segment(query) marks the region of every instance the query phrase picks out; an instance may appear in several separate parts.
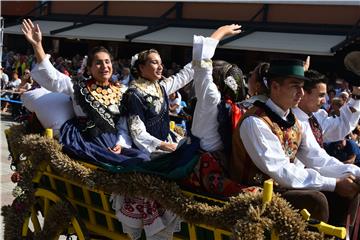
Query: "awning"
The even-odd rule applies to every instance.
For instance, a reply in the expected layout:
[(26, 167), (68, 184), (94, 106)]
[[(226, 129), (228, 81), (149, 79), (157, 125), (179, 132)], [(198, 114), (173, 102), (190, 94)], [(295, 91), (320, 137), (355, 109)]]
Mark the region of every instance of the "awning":
[(193, 35), (209, 36), (213, 33), (214, 29), (192, 28), (170, 27), (165, 28), (155, 32), (144, 35), (136, 38), (132, 40), (133, 42), (144, 43), (165, 44), (169, 45), (173, 45), (192, 46), (193, 42)]
[[(246, 35), (233, 41), (226, 43), (218, 48), (270, 52), (289, 53), (311, 55), (316, 55), (331, 56), (335, 54), (330, 49), (343, 41), (346, 37), (342, 35), (326, 35), (295, 33), (265, 32), (257, 31)], [(50, 31), (72, 26), (73, 22), (41, 21), (36, 21), (40, 26), (44, 36), (51, 36), (65, 38), (117, 41), (130, 41), (124, 36), (146, 30), (147, 26), (109, 24), (102, 24), (96, 23), (75, 28), (50, 35)], [(193, 35), (210, 36), (214, 29), (175, 27), (167, 27), (162, 29), (141, 35), (133, 39), (132, 42), (186, 46), (192, 47)], [(20, 25), (9, 27), (4, 29), (4, 33), (13, 34), (22, 34)]]
[[(50, 35), (50, 31), (58, 30), (65, 27), (69, 27), (73, 26), (73, 22), (46, 21), (41, 20), (39, 21), (34, 21), (34, 24), (39, 24), (40, 27), (43, 34), (43, 36), (64, 38), (79, 39), (103, 40), (114, 41), (128, 41), (125, 37), (126, 35), (143, 30), (147, 28), (147, 26), (124, 25), (112, 24), (100, 24), (96, 23), (76, 28)], [(23, 34), (21, 30), (21, 25), (16, 25), (4, 29), (4, 33), (9, 34)]]
[[(34, 24), (39, 24), (39, 25), (41, 29), (43, 37), (44, 36), (53, 36), (51, 35), (50, 35), (50, 31), (73, 25), (73, 22), (68, 22), (50, 21), (34, 21)], [(21, 30), (21, 25), (17, 25), (9, 27), (8, 27), (4, 29), (4, 33), (7, 34), (14, 34), (21, 35), (23, 34)]]
[[(344, 40), (347, 36), (329, 35), (306, 34), (294, 33), (264, 32), (253, 32), (218, 48), (233, 49), (255, 51), (288, 53), (312, 55), (321, 55), (330, 56), (336, 53), (331, 52), (331, 48)], [(164, 44), (173, 45), (192, 46), (193, 35), (210, 36), (215, 29), (187, 28), (173, 27), (169, 27), (152, 33), (141, 36), (132, 40), (134, 42), (147, 43)]]
[(72, 38), (87, 39), (96, 40), (119, 41), (129, 41), (125, 37), (126, 35), (143, 30), (147, 28), (146, 26), (126, 25), (106, 24), (99, 24), (95, 23), (97, 24), (92, 24), (74, 29), (58, 33), (52, 36), (67, 38)]
[(314, 55), (323, 55), (330, 56), (336, 54), (333, 52), (331, 52), (331, 48), (335, 46), (344, 40), (345, 40), (346, 36), (340, 35), (325, 35), (309, 34), (289, 33), (267, 32), (255, 32), (250, 34), (236, 40), (228, 43), (222, 46), (222, 48), (232, 49), (236, 49), (254, 51), (274, 52), (289, 53), (299, 54)]

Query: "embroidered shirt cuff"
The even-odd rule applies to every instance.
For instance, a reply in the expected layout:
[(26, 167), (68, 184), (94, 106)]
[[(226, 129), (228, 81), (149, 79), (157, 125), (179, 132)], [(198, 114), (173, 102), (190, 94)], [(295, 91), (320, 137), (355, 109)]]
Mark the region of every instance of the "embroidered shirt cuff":
[(205, 38), (206, 37), (194, 35), (193, 42), (193, 61), (209, 60), (213, 57), (216, 48), (219, 41), (215, 39), (209, 37)]
[(333, 192), (335, 191), (336, 183), (336, 178), (323, 177), (324, 182), (323, 184), (323, 188), (320, 190)]

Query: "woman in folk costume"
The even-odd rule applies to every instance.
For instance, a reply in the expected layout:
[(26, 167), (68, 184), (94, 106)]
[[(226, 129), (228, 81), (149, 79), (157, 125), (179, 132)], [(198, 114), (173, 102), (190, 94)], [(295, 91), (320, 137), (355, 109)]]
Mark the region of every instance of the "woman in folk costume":
[(37, 60), (37, 64), (34, 68), (31, 73), (40, 85), (49, 90), (55, 92), (60, 92), (70, 96), (73, 102), (74, 112), (77, 117), (66, 122), (64, 124), (60, 130), (59, 142), (63, 145), (63, 150), (70, 155), (99, 165), (111, 170), (113, 166), (129, 166), (149, 159), (149, 156), (136, 149), (131, 148), (132, 143), (127, 131), (126, 121), (120, 118), (120, 113), (119, 108), (122, 95), (121, 87), (114, 86), (110, 81), (112, 73), (112, 65), (110, 53), (104, 47), (96, 47), (90, 51), (89, 58), (87, 62), (87, 69), (90, 74), (90, 78), (79, 77), (74, 80), (56, 70), (49, 60), (49, 56), (45, 54), (42, 45), (42, 35), (39, 26), (34, 26), (31, 20), (24, 20), (22, 26), (22, 30), (27, 40), (33, 47)]
[[(143, 51), (133, 57), (132, 62), (132, 74), (135, 79), (131, 82), (127, 91), (124, 95), (122, 105), (124, 112), (128, 118), (128, 127), (135, 145), (145, 153), (152, 154), (153, 160), (147, 164), (160, 163), (155, 171), (166, 173), (165, 169), (169, 168), (170, 173), (173, 169), (176, 174), (168, 173), (165, 176), (174, 180), (180, 178), (187, 173), (178, 174), (178, 169), (182, 169), (191, 159), (191, 153), (196, 151), (199, 147), (192, 147), (192, 151), (187, 151), (186, 144), (176, 151), (178, 136), (169, 129), (169, 103), (168, 96), (184, 86), (193, 79), (193, 71), (190, 64), (186, 65), (179, 73), (168, 78), (163, 78), (162, 74), (163, 68), (161, 58), (158, 52), (153, 49), (149, 50)], [(116, 213), (117, 218), (122, 222), (124, 232), (128, 233), (132, 239), (139, 239), (143, 228), (147, 239), (172, 239), (173, 232), (180, 230), (181, 219), (173, 213), (163, 208), (155, 201), (139, 197), (131, 197), (114, 194), (111, 196), (112, 206)], [(194, 164), (190, 164), (188, 172), (193, 168)], [(153, 157), (157, 155), (157, 159)], [(184, 156), (188, 154), (189, 157)]]
[(135, 79), (130, 85), (123, 98), (123, 106), (128, 117), (128, 124), (131, 135), (136, 146), (145, 153), (165, 152), (171, 152), (175, 150), (177, 146), (178, 138), (174, 133), (170, 131), (169, 120), (169, 103), (168, 96), (183, 87), (193, 79), (193, 71), (189, 63), (178, 73), (168, 78), (163, 78), (162, 73), (163, 69), (161, 57), (155, 49), (149, 49), (141, 52), (133, 57), (131, 72)]
[(194, 36), (193, 47), (193, 57), (194, 79), (195, 90), (197, 101), (195, 109), (191, 131), (193, 135), (199, 138), (201, 149), (205, 151), (201, 156), (199, 161), (190, 177), (182, 181), (185, 185), (193, 187), (199, 187), (211, 193), (228, 196), (244, 191), (244, 186), (236, 183), (227, 178), (226, 170), (226, 163), (230, 153), (232, 131), (235, 127), (242, 114), (240, 109), (236, 103), (245, 99), (246, 94), (243, 74), (241, 70), (237, 65), (218, 60), (212, 61), (211, 59), (215, 52), (216, 46), (223, 37), (240, 33), (240, 26), (235, 24), (220, 27), (210, 37)]

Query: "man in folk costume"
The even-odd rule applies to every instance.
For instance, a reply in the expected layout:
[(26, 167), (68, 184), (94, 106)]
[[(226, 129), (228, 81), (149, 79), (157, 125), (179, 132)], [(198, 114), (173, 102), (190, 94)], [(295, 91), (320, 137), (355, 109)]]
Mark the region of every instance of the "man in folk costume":
[(353, 87), (352, 98), (340, 108), (340, 116), (330, 117), (326, 111), (320, 108), (326, 102), (325, 98), (327, 91), (327, 78), (322, 74), (314, 70), (307, 71), (304, 75), (310, 79), (304, 83), (304, 95), (299, 103), (299, 107), (293, 108), (292, 110), (299, 121), (305, 124), (309, 124), (314, 135), (321, 148), (324, 142), (333, 142), (342, 140), (357, 126), (360, 116), (360, 87)]
[[(308, 208), (313, 217), (326, 222), (333, 219), (342, 221), (344, 216), (332, 216), (333, 212), (331, 207), (332, 198), (342, 198), (344, 206), (359, 193), (360, 188), (355, 182), (355, 178), (360, 176), (360, 168), (354, 165), (344, 164), (327, 154), (316, 142), (310, 128), (298, 121), (290, 109), (296, 107), (304, 94), (303, 85), (308, 79), (304, 77), (303, 61), (294, 60), (277, 60), (271, 62), (266, 84), (270, 91), (270, 97), (265, 103), (255, 102), (254, 107), (247, 111), (240, 121), (234, 134), (233, 139), (232, 157), (229, 164), (231, 177), (242, 183), (250, 185), (259, 185), (269, 178), (273, 178), (282, 196), (298, 209)], [(301, 161), (305, 167), (294, 164), (295, 157)]]

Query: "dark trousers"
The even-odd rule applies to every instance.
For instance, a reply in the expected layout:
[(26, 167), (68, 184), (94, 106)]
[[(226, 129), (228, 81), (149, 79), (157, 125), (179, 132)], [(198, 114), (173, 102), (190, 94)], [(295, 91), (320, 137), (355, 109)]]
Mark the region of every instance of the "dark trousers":
[(359, 203), (359, 195), (352, 199), (344, 198), (333, 192), (321, 192), (314, 190), (289, 190), (287, 191), (281, 192), (282, 197), (288, 201), (296, 209), (302, 210), (304, 208), (308, 210), (312, 218), (323, 221), (336, 226), (345, 226), (348, 214), (352, 217), (350, 218), (352, 223), (354, 221), (357, 210)]

